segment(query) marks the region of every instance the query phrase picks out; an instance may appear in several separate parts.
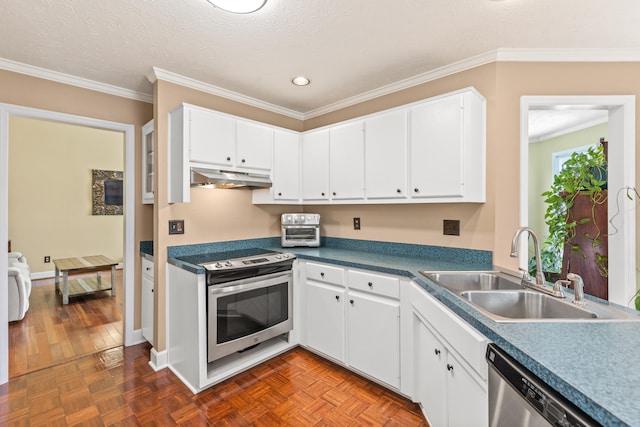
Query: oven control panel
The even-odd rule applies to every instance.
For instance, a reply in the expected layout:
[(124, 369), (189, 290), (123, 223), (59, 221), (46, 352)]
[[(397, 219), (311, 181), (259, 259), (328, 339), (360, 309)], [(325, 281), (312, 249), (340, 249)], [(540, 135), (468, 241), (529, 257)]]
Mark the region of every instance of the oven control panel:
[(281, 225), (319, 225), (320, 221), (320, 214), (291, 213), (284, 213), (281, 217)]
[(210, 272), (215, 271), (241, 269), (242, 268), (248, 268), (254, 266), (267, 265), (295, 259), (295, 255), (291, 253), (271, 253), (263, 255), (224, 260), (208, 263), (199, 264)]

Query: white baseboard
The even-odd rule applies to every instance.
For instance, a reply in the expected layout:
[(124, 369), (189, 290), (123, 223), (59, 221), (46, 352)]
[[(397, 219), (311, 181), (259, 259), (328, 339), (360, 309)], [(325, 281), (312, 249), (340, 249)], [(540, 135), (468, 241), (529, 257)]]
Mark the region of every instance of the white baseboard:
[(168, 367), (168, 355), (166, 350), (158, 352), (153, 347), (150, 352), (150, 359), (149, 364), (154, 371), (158, 371), (167, 367)]

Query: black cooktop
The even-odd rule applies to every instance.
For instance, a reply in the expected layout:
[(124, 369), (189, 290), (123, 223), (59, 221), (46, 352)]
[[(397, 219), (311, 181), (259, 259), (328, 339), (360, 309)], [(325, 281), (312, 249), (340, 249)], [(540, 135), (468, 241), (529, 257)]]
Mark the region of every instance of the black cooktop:
[(182, 256), (176, 257), (176, 259), (189, 263), (197, 265), (203, 264), (207, 264), (219, 261), (231, 260), (235, 259), (268, 254), (275, 253), (275, 251), (258, 248), (247, 248), (238, 250), (218, 252), (187, 256)]

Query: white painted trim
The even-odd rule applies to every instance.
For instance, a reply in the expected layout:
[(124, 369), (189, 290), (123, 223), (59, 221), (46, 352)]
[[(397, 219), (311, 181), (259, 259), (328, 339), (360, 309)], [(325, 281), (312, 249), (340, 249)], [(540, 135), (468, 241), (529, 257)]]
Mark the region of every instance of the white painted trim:
[(289, 109), (235, 92), (210, 84), (155, 67), (154, 67), (151, 73), (147, 75), (147, 79), (152, 83), (160, 80), (176, 84), (206, 93), (221, 97), (276, 113), (280, 114), (300, 120), (305, 118), (302, 113)]
[[(0, 301), (5, 303), (0, 304), (0, 384), (8, 383), (8, 375), (9, 371), (8, 366), (8, 349), (9, 345), (8, 332), (8, 288), (8, 256), (7, 245), (0, 243)], [(4, 242), (8, 241), (8, 133), (8, 119), (9, 115), (6, 110), (0, 108), (0, 242)]]
[(168, 354), (166, 350), (164, 350), (159, 352), (153, 347), (150, 352), (150, 359), (148, 363), (156, 372), (169, 366), (168, 363)]
[[(239, 102), (299, 120), (305, 120), (335, 111), (382, 96), (422, 84), (492, 62), (640, 62), (640, 49), (536, 49), (500, 48), (452, 63), (427, 72), (410, 77), (313, 110), (302, 112), (289, 109), (255, 98), (155, 67), (146, 77), (152, 84), (157, 80), (166, 81)], [(149, 103), (153, 103), (153, 95), (139, 92), (62, 73), (6, 59), (0, 57), (0, 69), (6, 70), (88, 89)]]
[[(9, 140), (8, 122), (10, 116), (20, 116), (67, 123), (124, 132), (125, 136), (125, 176), (133, 179), (125, 179), (125, 196), (124, 205), (125, 209), (123, 237), (124, 241), (124, 266), (131, 266), (124, 269), (124, 290), (125, 294), (124, 311), (124, 346), (133, 345), (134, 294), (135, 252), (134, 230), (135, 220), (135, 155), (135, 126), (131, 125), (92, 118), (32, 108), (0, 103), (0, 157), (2, 161), (0, 171), (0, 241), (8, 241), (8, 148)], [(8, 308), (6, 304), (0, 304), (0, 384), (8, 382)], [(7, 283), (7, 247), (0, 244), (0, 301), (7, 301), (8, 294)]]
[[(620, 212), (614, 221), (619, 232), (609, 236), (609, 300), (626, 307), (636, 290), (636, 239), (635, 208), (636, 200), (630, 200), (626, 197), (619, 197), (617, 201), (615, 196), (619, 189), (627, 187), (635, 187), (635, 95), (613, 95), (611, 96), (522, 96), (520, 105), (520, 225), (528, 225), (528, 110), (550, 108), (556, 105), (570, 105), (585, 108), (607, 109), (609, 112), (608, 141), (622, 141), (622, 144), (609, 144), (608, 155), (609, 164), (608, 185), (609, 190), (608, 207), (609, 220), (616, 213), (618, 201), (620, 205)], [(526, 266), (526, 258), (527, 250), (522, 250), (520, 260), (520, 266)]]
[(496, 61), (501, 62), (635, 62), (640, 61), (640, 49), (635, 48), (625, 49), (590, 48), (578, 49), (541, 49), (501, 48), (496, 51)]
[(2, 58), (0, 58), (0, 68), (5, 70), (35, 77), (56, 82), (70, 85), (100, 92), (117, 96), (149, 103), (153, 103), (153, 95), (135, 91), (112, 85), (91, 80), (59, 72), (38, 67)]
[(403, 90), (441, 78), (483, 65), (496, 61), (496, 52), (493, 51), (462, 60), (400, 81), (360, 94), (314, 110), (309, 111), (304, 113), (304, 119), (308, 119), (335, 111), (363, 102)]
[(545, 141), (554, 138), (558, 137), (592, 127), (608, 122), (608, 117), (603, 119), (596, 119), (573, 126), (556, 131), (545, 134), (538, 137), (533, 137), (529, 139), (530, 143), (535, 143)]

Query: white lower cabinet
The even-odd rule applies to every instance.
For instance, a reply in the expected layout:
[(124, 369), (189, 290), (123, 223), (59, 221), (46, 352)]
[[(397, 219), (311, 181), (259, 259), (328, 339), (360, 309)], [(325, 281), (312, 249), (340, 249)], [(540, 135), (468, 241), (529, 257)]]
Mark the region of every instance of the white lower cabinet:
[(142, 334), (145, 339), (152, 345), (154, 344), (153, 340), (154, 322), (154, 268), (153, 261), (143, 257), (141, 262), (142, 268), (141, 291), (141, 312)]
[(348, 327), (348, 363), (352, 367), (398, 389), (400, 384), (399, 302), (388, 300), (373, 295), (350, 293), (347, 307)]
[(414, 399), (421, 405), (430, 425), (437, 426), (465, 427), (470, 426), (488, 426), (487, 364), (484, 360), (484, 354), (488, 340), (424, 292), (416, 288), (412, 297), (413, 315), (414, 381)]
[(306, 291), (306, 303), (307, 345), (338, 361), (345, 361), (345, 316), (344, 305), (346, 290), (342, 287), (311, 282), (307, 282)]
[(394, 277), (311, 262), (305, 262), (306, 278), (305, 292), (306, 306), (306, 346), (399, 391), (400, 385), (400, 321), (399, 280)]

